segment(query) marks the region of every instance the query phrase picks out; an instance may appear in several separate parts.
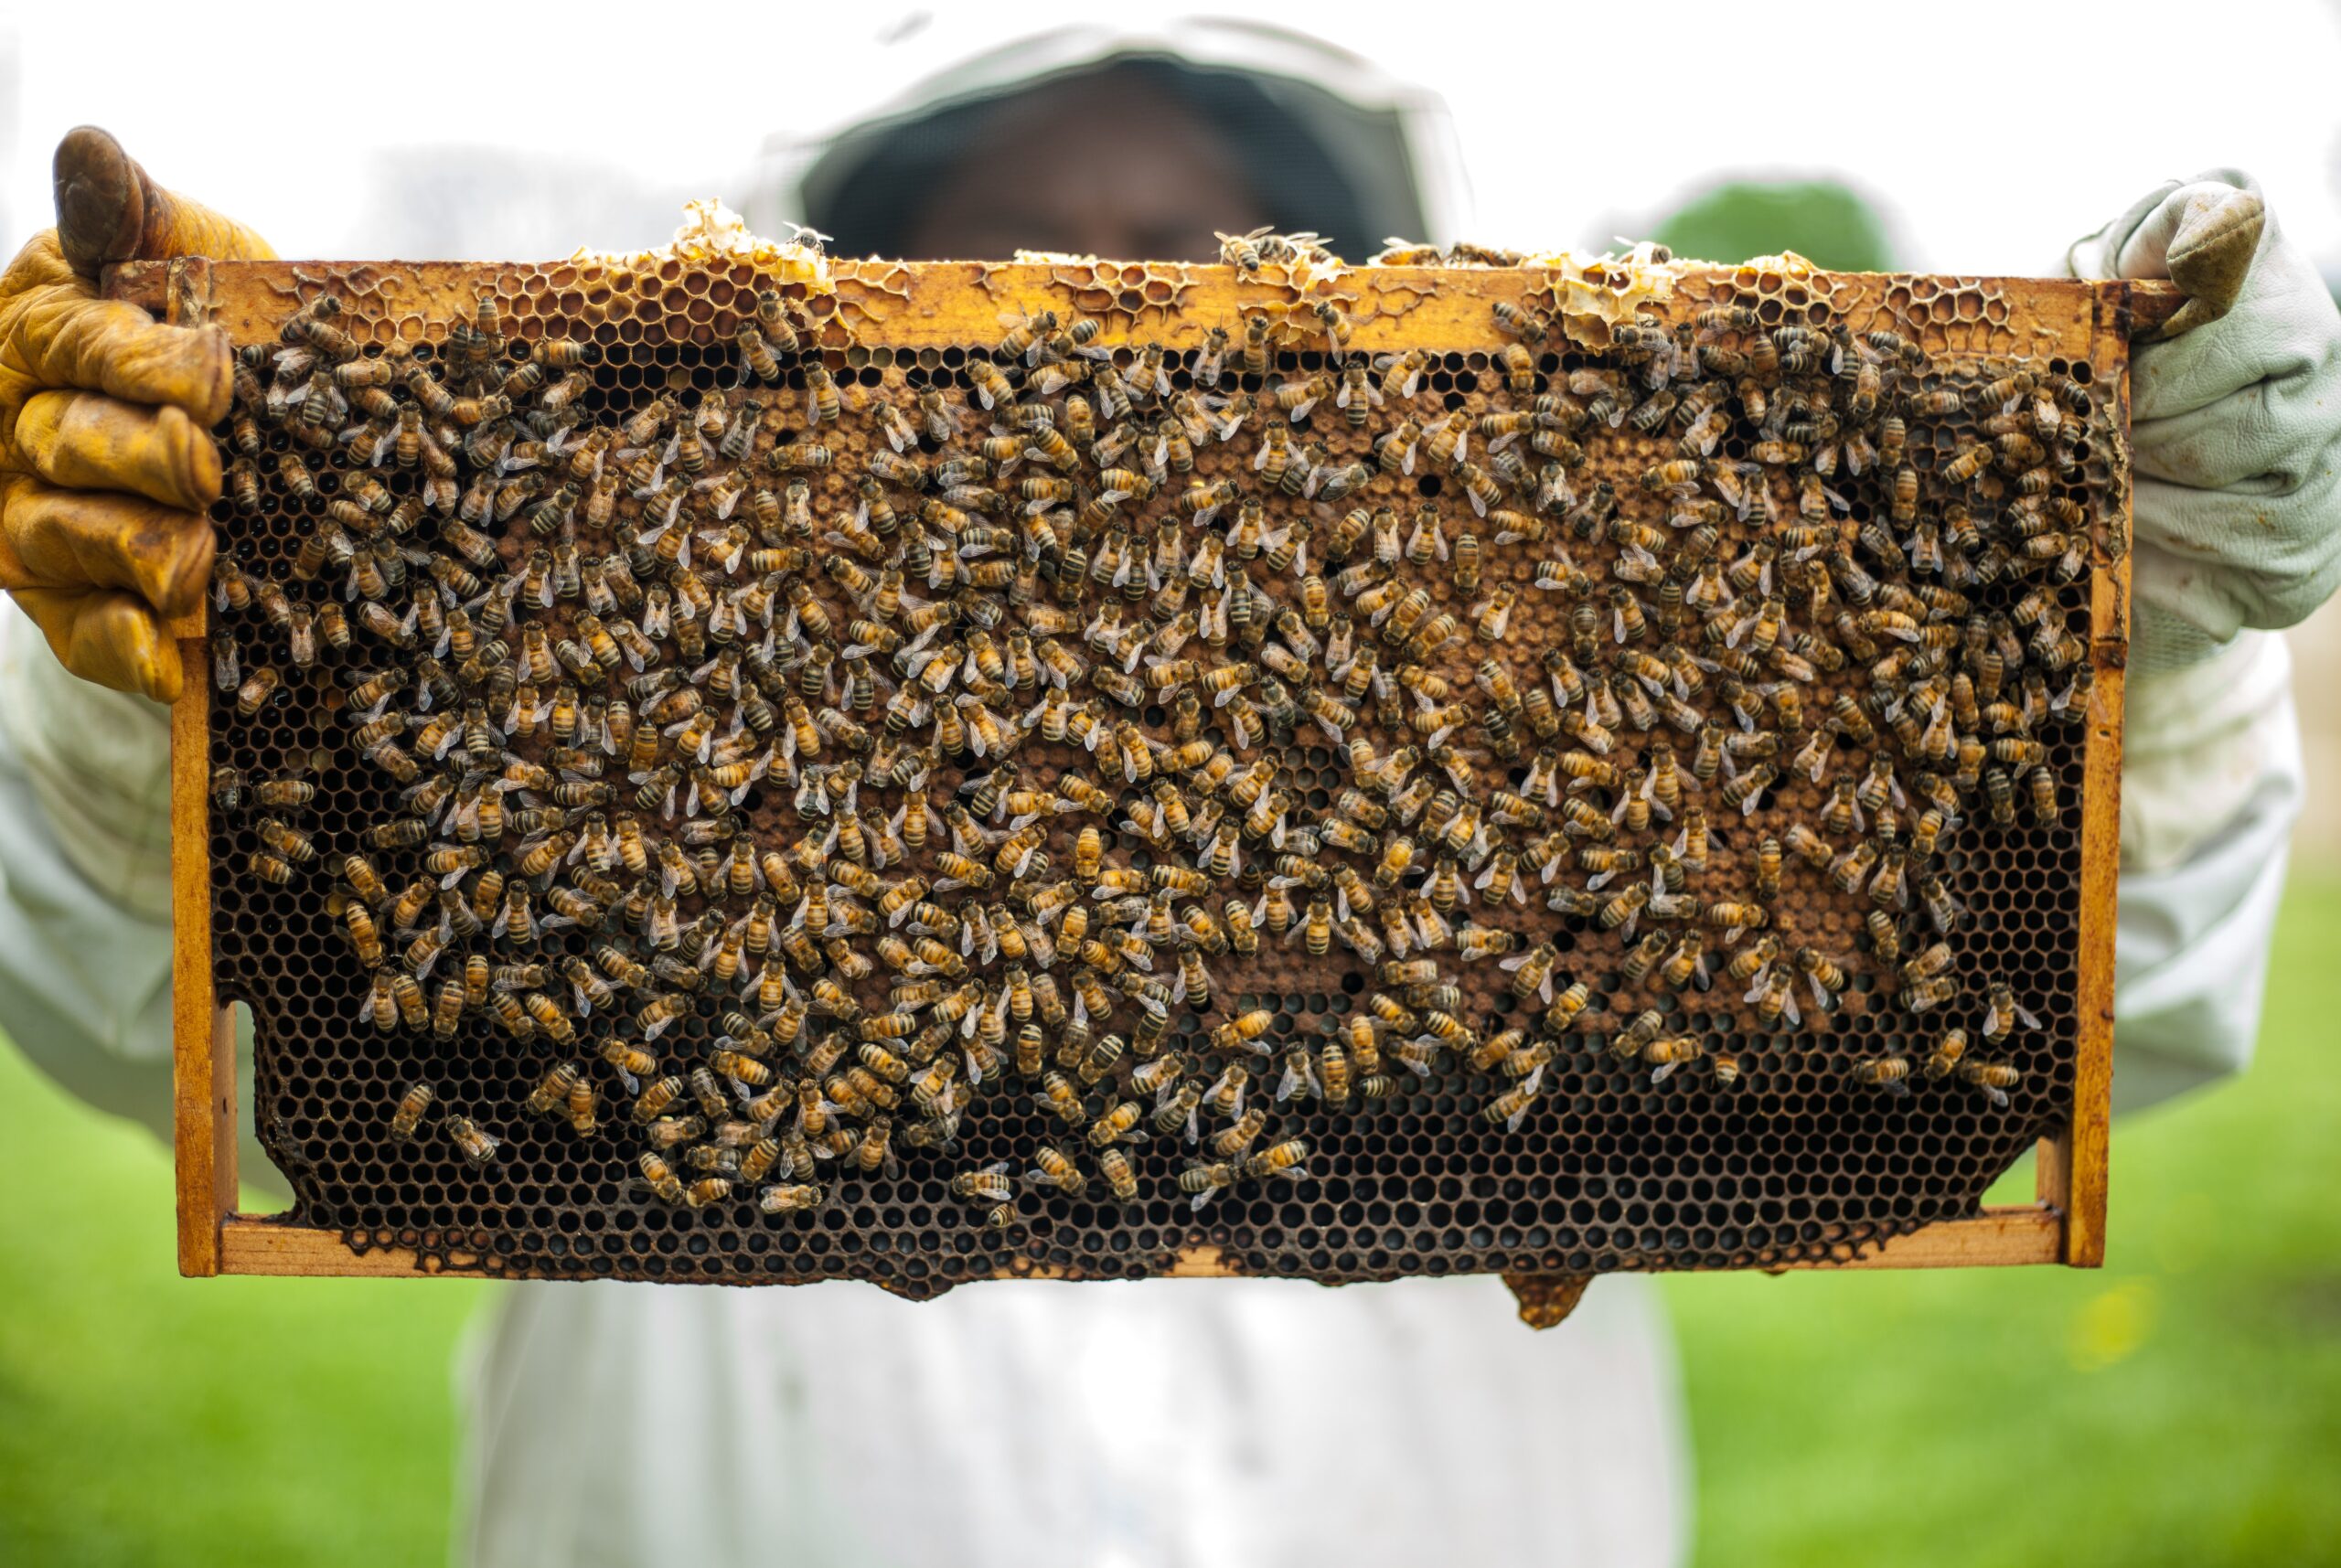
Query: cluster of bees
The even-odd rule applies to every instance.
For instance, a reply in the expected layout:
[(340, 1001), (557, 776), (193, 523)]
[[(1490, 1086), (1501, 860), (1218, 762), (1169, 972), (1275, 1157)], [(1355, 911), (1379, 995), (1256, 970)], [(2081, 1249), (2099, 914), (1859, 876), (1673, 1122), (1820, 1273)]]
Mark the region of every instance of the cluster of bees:
[[(1337, 301), (1246, 310), (1190, 356), (1108, 346), (1096, 319), (1021, 316), (951, 374), (844, 386), (786, 297), (766, 290), (739, 325), (717, 384), (625, 396), (581, 340), (518, 337), (490, 293), (433, 349), (362, 347), (320, 293), (238, 361), (213, 673), (243, 723), (302, 689), (325, 690), (395, 808), (330, 840), (305, 824), (313, 782), (219, 770), (215, 802), (251, 829), (251, 875), (307, 888), (370, 976), (361, 1009), (373, 1027), (537, 1053), (542, 1076), (523, 1104), (439, 1115), (427, 1080), (385, 1106), (391, 1136), (443, 1136), (477, 1165), (497, 1157), (497, 1114), (563, 1118), (581, 1136), (636, 1137), (641, 1184), (665, 1202), (809, 1214), (843, 1175), (893, 1172), (903, 1153), (948, 1162), (969, 1105), (995, 1092), (1037, 1104), (1052, 1129), (1022, 1162), (951, 1166), (950, 1191), (1004, 1226), (1023, 1187), (1130, 1203), (1160, 1179), (1192, 1199), (1310, 1171), (1293, 1111), (1361, 1109), (1422, 1081), (1479, 1075), (1487, 1119), (1517, 1129), (1563, 1052), (1602, 1052), (1674, 1093), (1729, 1093), (1747, 1064), (1655, 1007), (1627, 1016), (1602, 993), (1609, 972), (1789, 1031), (1844, 1005), (1861, 969), (1928, 1048), (1844, 1061), (1859, 1085), (2006, 1098), (2018, 1076), (1999, 1048), (2037, 1021), (2007, 985), (1961, 972), (1953, 844), (2062, 812), (2049, 739), (2087, 708), (2090, 666), (2058, 595), (2085, 568), (2088, 515), (2070, 496), (2093, 414), (2088, 389), (2036, 362), (1955, 386), (1894, 332), (1768, 325), (1743, 304), (1637, 319), (1588, 354), (1529, 306), (1497, 305), (1488, 411), (1438, 395), (1432, 355), (1359, 353)], [(1364, 979), (1355, 1007), (1313, 1039), (1281, 1042), (1228, 978), (1287, 946)], [(1831, 953), (1780, 916), (1792, 881), (1856, 911), (1862, 936)], [(248, 570), (236, 520), (291, 516), (298, 544)], [(1321, 742), (1345, 777), (1312, 797), (1288, 763)], [(1524, 601), (1558, 630), (1524, 646), (1510, 626)], [(1925, 474), (1913, 428), (1961, 432)], [(1823, 805), (1790, 821), (1778, 797), (1808, 783)]]

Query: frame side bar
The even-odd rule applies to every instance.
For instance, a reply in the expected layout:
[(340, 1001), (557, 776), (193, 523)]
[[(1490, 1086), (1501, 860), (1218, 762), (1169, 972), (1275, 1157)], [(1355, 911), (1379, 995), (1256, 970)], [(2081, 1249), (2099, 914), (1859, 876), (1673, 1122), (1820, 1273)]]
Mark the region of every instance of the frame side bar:
[[(218, 1003), (213, 981), (208, 769), (210, 697), (208, 677), (208, 603), (200, 601), (193, 611), (172, 621), (167, 629), (178, 646), (187, 679), (170, 717), (170, 780), (172, 854), (174, 1148), (179, 1264), (183, 1275), (206, 1276), (222, 1273), (222, 1223), (234, 1211), (238, 1194), (238, 1116), (233, 1013)], [(139, 301), (174, 325), (197, 325), (211, 318), (211, 264), (203, 258), (176, 258), (161, 265), (152, 296)]]
[[(2124, 466), (2108, 534), (2092, 542), (2090, 657), (2095, 677), (2085, 721), (2079, 958), (2076, 1006), (2079, 1024), (2071, 1124), (2067, 1136), (2064, 1263), (2076, 1267), (2101, 1266), (2105, 1247), (2114, 1017), (2113, 988), (2126, 657), (2130, 640), (2133, 477)], [(2115, 345), (2122, 358), (2110, 380), (2119, 423), (2126, 431), (2130, 413), (2128, 344), (2138, 321), (2133, 308), (2137, 287), (2124, 284), (2108, 292), (2117, 317), (2098, 340)], [(2158, 290), (2154, 304), (2171, 291)]]
[(203, 765), (208, 755), (209, 693), (205, 674), (206, 648), (200, 638), (186, 638), (177, 645), (189, 674), (183, 695), (171, 710), (174, 1130), (179, 1267), (186, 1276), (211, 1275), (222, 1272), (221, 1221), (233, 1211), (238, 1189), (234, 1016), (217, 1001), (213, 985), (208, 782)]

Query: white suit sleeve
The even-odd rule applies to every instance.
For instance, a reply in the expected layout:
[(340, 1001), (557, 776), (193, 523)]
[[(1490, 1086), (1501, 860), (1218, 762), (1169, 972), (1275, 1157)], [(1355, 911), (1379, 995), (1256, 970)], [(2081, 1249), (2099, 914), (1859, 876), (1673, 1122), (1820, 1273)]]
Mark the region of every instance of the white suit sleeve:
[(2131, 683), (2126, 717), (2116, 956), (2114, 1104), (2121, 1110), (2151, 1104), (2247, 1066), (2256, 1038), (2292, 829), (2301, 809), (2305, 783), (2285, 645), (2276, 633), (2247, 632), (2221, 655), (2191, 668)]
[[(137, 1121), (167, 1141), (172, 1126), (169, 866), (170, 843), (167, 709), (141, 699), (91, 685), (67, 674), (13, 602), (0, 597), (0, 1031), (60, 1087), (102, 1110)], [(240, 1165), (245, 1179), (274, 1184), (274, 1172), (247, 1131)], [(251, 1128), (249, 1039), (238, 1071), (244, 1128)]]
[(2277, 629), (2301, 622), (2341, 585), (2341, 316), (2312, 261), (2285, 236), (2248, 174), (2215, 169), (2188, 183), (2162, 186), (2068, 254), (2077, 276), (2168, 279), (2217, 296), (2192, 326), (2165, 341), (2139, 344), (2133, 356), (2132, 386), (2135, 515), (2133, 670), (2148, 678), (2205, 660), (2247, 628)]

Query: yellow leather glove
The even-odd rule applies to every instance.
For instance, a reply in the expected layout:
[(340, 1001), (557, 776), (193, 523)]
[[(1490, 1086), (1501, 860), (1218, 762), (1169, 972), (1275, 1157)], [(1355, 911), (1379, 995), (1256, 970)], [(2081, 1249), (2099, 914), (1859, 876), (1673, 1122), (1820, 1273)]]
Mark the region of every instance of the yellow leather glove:
[(220, 493), (221, 460), (208, 432), (230, 405), (230, 350), (223, 329), (159, 325), (133, 304), (99, 299), (94, 279), (107, 262), (188, 255), (264, 260), (274, 254), (254, 232), (162, 188), (104, 131), (82, 126), (62, 139), (54, 160), (59, 227), (33, 237), (0, 277), (0, 581), (40, 629), (63, 666), (81, 677), (166, 702), (176, 699), (184, 680), (177, 651), (163, 623), (198, 605), (210, 576), (214, 536), (205, 511)]

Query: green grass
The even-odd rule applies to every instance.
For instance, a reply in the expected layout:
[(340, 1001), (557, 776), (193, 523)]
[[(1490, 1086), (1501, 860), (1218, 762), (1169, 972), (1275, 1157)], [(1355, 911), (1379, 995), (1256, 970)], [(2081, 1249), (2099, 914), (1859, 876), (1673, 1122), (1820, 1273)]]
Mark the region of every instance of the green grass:
[[(1697, 1456), (1702, 1561), (1714, 1563), (2098, 1562), (2140, 1563), (2341, 1563), (2341, 1161), (2332, 1134), (2341, 1123), (2341, 882), (2301, 877), (2287, 909), (2260, 1063), (2240, 1083), (2122, 1125), (2116, 1138), (2109, 1266), (2100, 1274), (2045, 1270), (1673, 1280)], [(0, 1049), (0, 1189), (17, 1195), (0, 1227), (0, 1563), (403, 1563), (437, 1561), (446, 1541), (453, 1438), (448, 1356), (480, 1289), (455, 1282), (182, 1281), (174, 1275), (167, 1154), (144, 1135), (82, 1110)]]
[(0, 1564), (409, 1564), (444, 1558), (454, 1431), (449, 1352), (482, 1287), (465, 1281), (185, 1280), (176, 1275), (169, 1152), (143, 1130), (83, 1109), (0, 1044), (0, 1188), (16, 1198), (0, 1211)]

